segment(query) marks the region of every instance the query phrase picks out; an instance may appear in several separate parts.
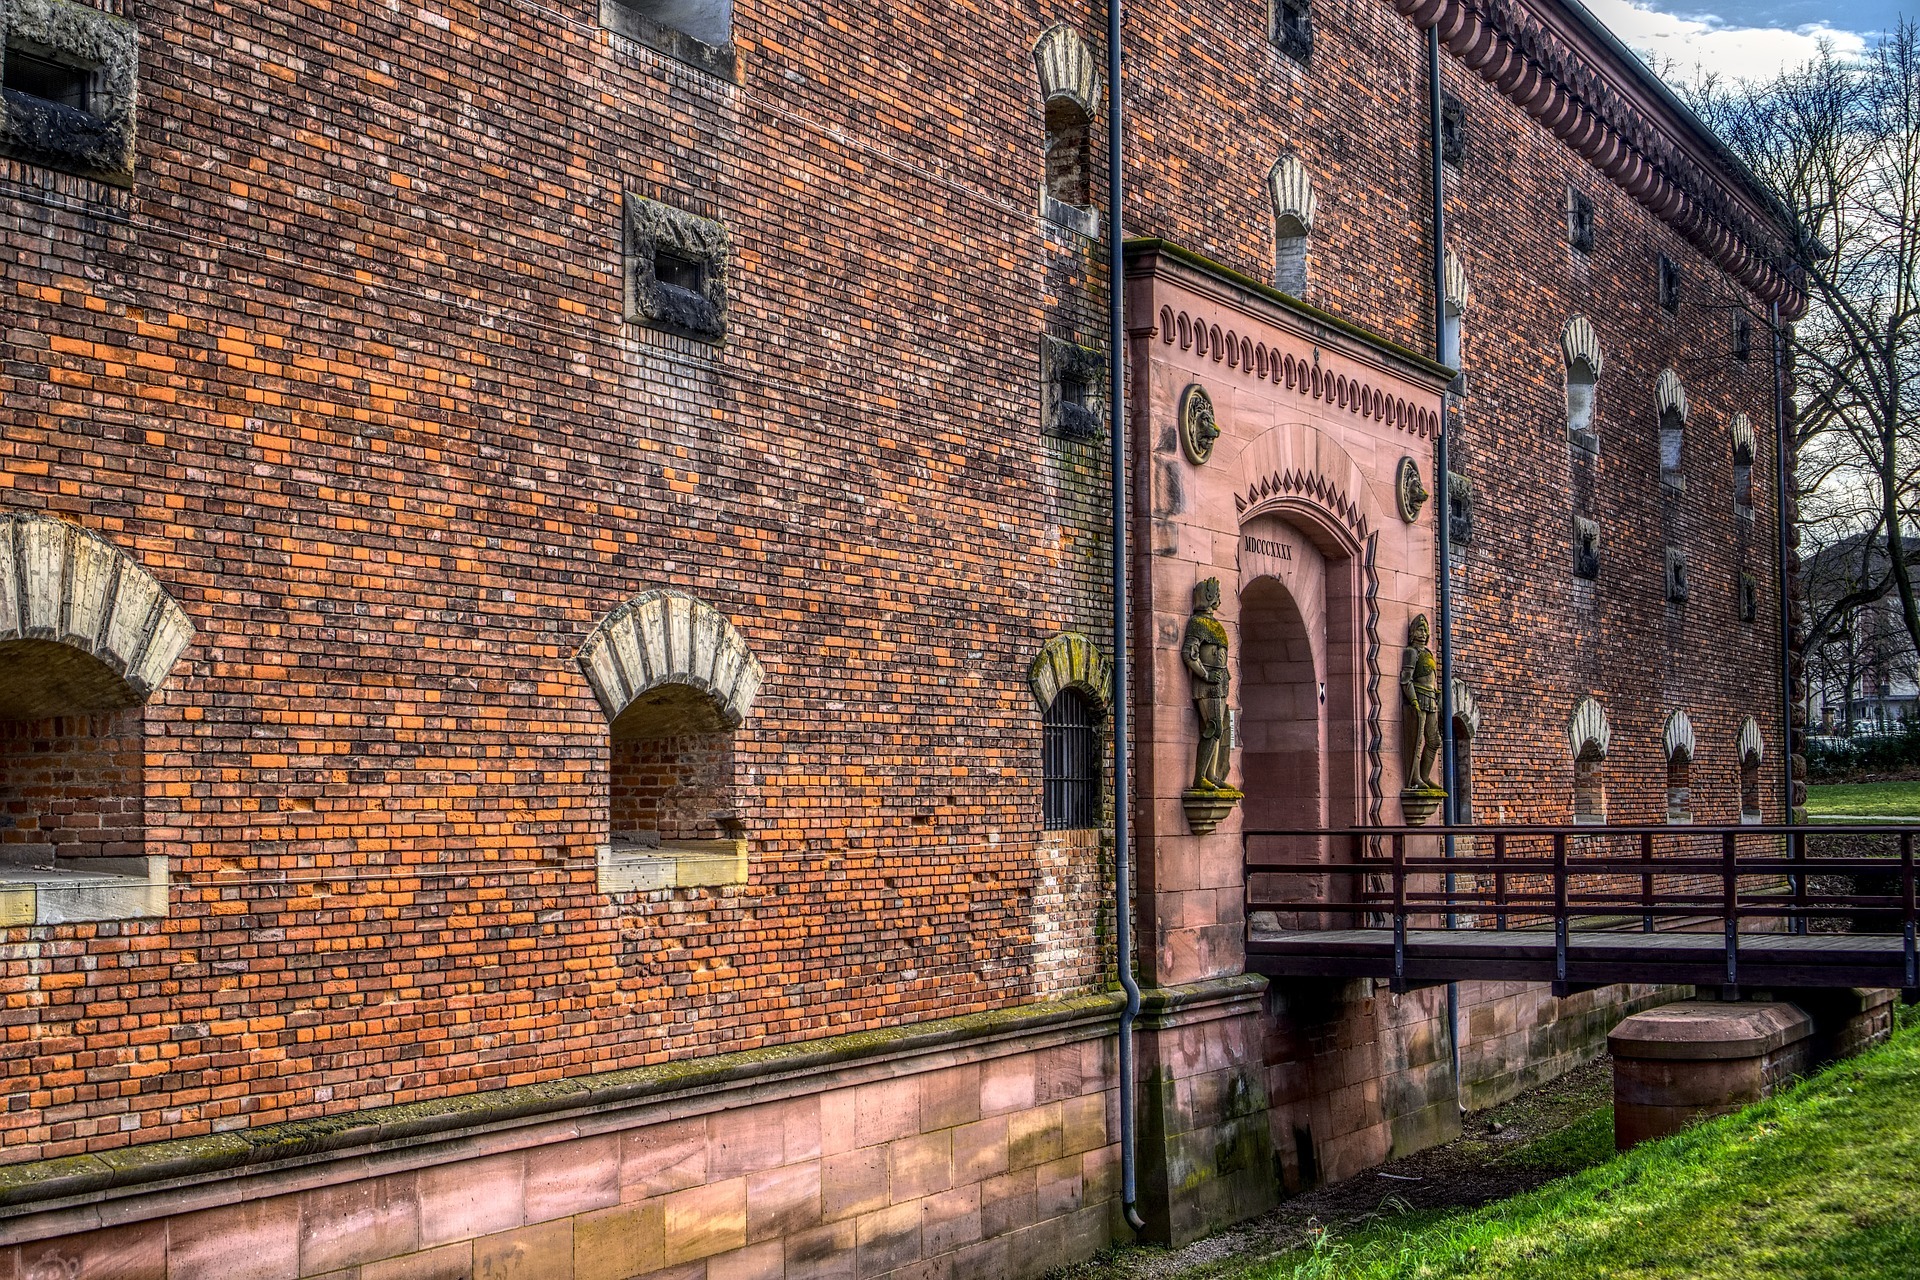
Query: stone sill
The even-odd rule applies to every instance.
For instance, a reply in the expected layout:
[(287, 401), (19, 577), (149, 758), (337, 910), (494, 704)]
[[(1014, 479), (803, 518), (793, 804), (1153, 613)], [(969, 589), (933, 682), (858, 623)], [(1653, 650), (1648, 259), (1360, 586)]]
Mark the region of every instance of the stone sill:
[(1073, 205), (1057, 199), (1043, 188), (1040, 193), (1040, 211), (1043, 219), (1054, 226), (1075, 233), (1092, 241), (1100, 241), (1102, 233), (1102, 218), (1098, 209)]
[(708, 887), (745, 884), (748, 878), (747, 842), (743, 839), (703, 841), (672, 841), (653, 847), (616, 843), (605, 844), (598, 849), (598, 889), (606, 894), (648, 892), (679, 888)]
[(159, 855), (140, 858), (51, 858), (43, 865), (0, 864), (0, 927), (43, 926), (72, 923), (165, 918), (168, 911), (168, 861)]

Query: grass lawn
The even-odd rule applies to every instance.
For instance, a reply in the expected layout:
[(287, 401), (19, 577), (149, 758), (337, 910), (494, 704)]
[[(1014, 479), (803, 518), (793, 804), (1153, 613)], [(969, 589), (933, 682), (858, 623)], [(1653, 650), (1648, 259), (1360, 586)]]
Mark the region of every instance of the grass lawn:
[[(1234, 1273), (1236, 1280), (1382, 1280), (1661, 1277), (1677, 1280), (1867, 1280), (1920, 1276), (1920, 1018), (1905, 1010), (1891, 1043), (1826, 1071), (1776, 1099), (1609, 1160), (1522, 1196), (1467, 1213), (1394, 1214), (1392, 1205), (1363, 1229)], [(1573, 1164), (1596, 1140), (1595, 1120), (1564, 1134)]]
[(1894, 818), (1901, 817), (1920, 818), (1920, 781), (1812, 785), (1808, 787), (1807, 808), (1810, 817), (1816, 820), (1835, 815)]

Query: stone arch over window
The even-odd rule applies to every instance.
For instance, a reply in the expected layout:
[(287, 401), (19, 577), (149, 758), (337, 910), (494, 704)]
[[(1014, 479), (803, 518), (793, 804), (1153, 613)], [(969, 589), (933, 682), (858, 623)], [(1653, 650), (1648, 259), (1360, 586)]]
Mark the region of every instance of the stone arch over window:
[(68, 521), (40, 513), (18, 512), (0, 516), (0, 818), (0, 880), (19, 868), (34, 868), (38, 884), (6, 885), (10, 893), (34, 902), (34, 923), (165, 915), (165, 860), (145, 854), (145, 706), (173, 671), (194, 633), (192, 622), (159, 582), (128, 555), (100, 536)]
[(1451, 249), (1444, 254), (1445, 293), (1442, 318), (1442, 363), (1456, 370), (1461, 369), (1463, 320), (1470, 303), (1469, 285), (1466, 271), (1460, 259)]
[(1752, 474), (1756, 445), (1755, 435), (1747, 414), (1738, 411), (1733, 417), (1729, 430), (1733, 469), (1733, 501), (1737, 514), (1750, 518), (1753, 513), (1753, 493)]
[(1690, 719), (1684, 710), (1675, 710), (1669, 715), (1663, 730), (1662, 745), (1666, 763), (1667, 819), (1668, 823), (1690, 823), (1692, 819), (1691, 792), (1691, 770), (1696, 754), (1696, 739)]
[(1473, 774), (1474, 749), (1481, 722), (1481, 713), (1470, 687), (1464, 680), (1456, 678), (1452, 684), (1454, 761), (1450, 790), (1453, 800), (1453, 814), (1456, 825), (1467, 825), (1473, 822), (1474, 779)]
[(1560, 337), (1565, 364), (1567, 425), (1570, 442), (1592, 453), (1598, 451), (1598, 436), (1594, 419), (1597, 383), (1604, 369), (1604, 358), (1596, 330), (1586, 316), (1575, 316), (1568, 321)]
[(582, 645), (576, 657), (606, 716), (609, 728), (608, 812), (610, 841), (601, 851), (601, 888), (611, 893), (743, 882), (746, 877), (744, 828), (735, 781), (735, 735), (746, 720), (764, 678), (762, 666), (729, 620), (708, 603), (675, 588), (645, 590), (604, 616)]
[(1574, 767), (1573, 788), (1573, 823), (1600, 825), (1606, 822), (1606, 798), (1603, 768), (1610, 746), (1610, 730), (1604, 710), (1595, 698), (1587, 695), (1579, 701), (1569, 722), (1568, 739)]
[(1103, 760), (1101, 725), (1109, 714), (1113, 692), (1111, 663), (1092, 640), (1077, 632), (1062, 632), (1045, 641), (1029, 668), (1029, 687), (1042, 713), (1042, 825), (1049, 830), (1082, 830), (1100, 826), (1102, 814), (1100, 801)]
[(1317, 200), (1309, 174), (1296, 156), (1288, 155), (1280, 158), (1269, 173), (1269, 188), (1274, 207), (1276, 246), (1274, 284), (1280, 291), (1304, 299), (1308, 288), (1309, 242), (1317, 209)]
[(1029, 686), (1037, 703), (1044, 713), (1062, 689), (1075, 689), (1091, 700), (1100, 716), (1104, 718), (1110, 708), (1113, 694), (1111, 663), (1093, 640), (1078, 632), (1062, 632), (1048, 639), (1041, 647), (1029, 668)]
[(1741, 819), (1742, 823), (1755, 824), (1762, 822), (1760, 791), (1760, 770), (1765, 755), (1760, 730), (1754, 717), (1746, 717), (1741, 725), (1737, 741)]
[(1684, 489), (1683, 452), (1686, 423), (1690, 415), (1690, 405), (1684, 388), (1676, 372), (1669, 367), (1661, 372), (1656, 382), (1655, 393), (1659, 416), (1659, 440), (1661, 481), (1670, 488)]
[(1045, 127), (1045, 178), (1042, 189), (1042, 212), (1052, 220), (1097, 236), (1097, 224), (1091, 219), (1092, 191), (1092, 126), (1098, 107), (1102, 83), (1091, 47), (1073, 27), (1064, 23), (1049, 28), (1038, 38), (1033, 51), (1043, 104)]

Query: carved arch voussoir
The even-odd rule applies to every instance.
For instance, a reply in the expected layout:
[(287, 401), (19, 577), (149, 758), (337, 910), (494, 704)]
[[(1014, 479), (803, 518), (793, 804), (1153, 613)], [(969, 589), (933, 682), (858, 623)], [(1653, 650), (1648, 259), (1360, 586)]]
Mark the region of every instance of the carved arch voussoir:
[(1269, 174), (1269, 187), (1276, 219), (1291, 217), (1297, 221), (1306, 233), (1311, 233), (1317, 210), (1317, 199), (1310, 176), (1297, 156), (1287, 155), (1276, 161)]
[(1061, 23), (1047, 29), (1037, 40), (1033, 51), (1043, 102), (1062, 100), (1072, 101), (1089, 119), (1095, 115), (1100, 99), (1101, 79), (1093, 52), (1081, 35), (1069, 24)]
[(1684, 710), (1677, 709), (1669, 715), (1663, 730), (1662, 744), (1665, 757), (1669, 762), (1692, 763), (1697, 759), (1697, 747), (1694, 728), (1688, 715)]
[(1092, 640), (1078, 632), (1062, 632), (1048, 639), (1041, 647), (1029, 669), (1029, 687), (1043, 713), (1063, 689), (1074, 689), (1093, 701), (1104, 717), (1112, 705), (1113, 681), (1111, 662)]
[(737, 728), (747, 717), (765, 676), (762, 666), (729, 620), (708, 603), (677, 589), (645, 590), (608, 613), (589, 634), (575, 656), (611, 725), (639, 698), (665, 685), (687, 685), (710, 699), (723, 728)]
[(1604, 356), (1597, 333), (1591, 321), (1585, 315), (1577, 315), (1569, 319), (1563, 330), (1561, 342), (1564, 359), (1570, 370), (1576, 363), (1584, 363), (1597, 380), (1604, 371)]
[(1671, 368), (1661, 370), (1656, 382), (1656, 398), (1661, 415), (1674, 412), (1684, 424), (1690, 415), (1690, 405), (1683, 385), (1676, 371)]
[(1756, 438), (1748, 415), (1743, 412), (1738, 412), (1733, 415), (1729, 430), (1733, 454), (1737, 459), (1742, 458), (1749, 464), (1755, 459)]
[(1464, 679), (1454, 678), (1453, 683), (1453, 713), (1456, 723), (1466, 729), (1466, 737), (1470, 739), (1477, 738), (1481, 724), (1482, 714), (1469, 684)]
[(1764, 761), (1764, 746), (1759, 728), (1754, 717), (1747, 717), (1742, 722), (1738, 737), (1738, 758), (1742, 766), (1757, 767)]
[(1568, 737), (1570, 751), (1574, 759), (1590, 758), (1605, 759), (1610, 749), (1610, 730), (1605, 713), (1599, 702), (1591, 696), (1583, 696), (1576, 706), (1569, 724)]
[(1455, 315), (1465, 315), (1470, 305), (1470, 293), (1467, 272), (1459, 256), (1450, 249), (1444, 254), (1445, 296), (1448, 307)]
[(113, 709), (145, 702), (167, 677), (194, 635), (193, 623), (162, 585), (132, 558), (95, 533), (69, 521), (41, 513), (17, 511), (0, 517), (0, 640), (50, 641), (83, 652), (108, 668), (124, 688), (102, 693), (100, 704), (82, 707), (43, 705), (28, 690), (16, 710), (24, 717)]

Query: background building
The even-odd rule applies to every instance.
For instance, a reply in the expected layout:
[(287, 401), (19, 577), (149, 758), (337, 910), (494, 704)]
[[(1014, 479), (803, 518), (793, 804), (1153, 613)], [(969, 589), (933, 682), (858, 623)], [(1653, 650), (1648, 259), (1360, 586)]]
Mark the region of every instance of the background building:
[[(161, 1275), (500, 1275), (1027, 1274), (1102, 1247), (1118, 1230), (1114, 1039), (1105, 418), (1102, 9), (1071, 5), (592, 4), (283, 6), (4, 0), (6, 348), (0, 367), (0, 853), (6, 1121), (0, 1145), (0, 1258)], [(1569, 6), (1238, 0), (1129, 18), (1126, 163), (1137, 730), (1144, 1208), (1157, 1235), (1183, 1237), (1454, 1131), (1459, 1115), (1575, 1061), (1642, 992), (1468, 986), (1455, 1078), (1438, 994), (1273, 986), (1245, 972), (1246, 824), (1397, 820), (1397, 654), (1412, 615), (1435, 610), (1437, 514), (1453, 520), (1459, 788), (1479, 818), (1666, 817), (1675, 714), (1687, 717), (1693, 817), (1782, 811), (1770, 417), (1775, 378), (1759, 314), (1799, 299), (1770, 263), (1768, 211), (1648, 74)], [(1177, 649), (1196, 580), (1222, 579), (1247, 802), (1201, 836), (1181, 805), (1196, 733)], [(1425, 26), (1444, 33), (1448, 285), (1433, 288)], [(1181, 443), (1183, 397), (1203, 387), (1221, 435), (1201, 463)], [(1432, 453), (1455, 364), (1453, 482), (1437, 484)], [(1441, 499), (1404, 511), (1402, 457)]]

